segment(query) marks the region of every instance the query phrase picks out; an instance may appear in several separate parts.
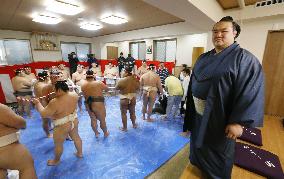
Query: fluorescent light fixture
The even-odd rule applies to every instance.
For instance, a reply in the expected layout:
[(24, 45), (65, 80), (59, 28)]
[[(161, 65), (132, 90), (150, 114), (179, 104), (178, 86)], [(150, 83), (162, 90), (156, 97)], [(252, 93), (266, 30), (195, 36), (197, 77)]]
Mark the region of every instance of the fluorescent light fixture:
[(68, 15), (74, 15), (78, 14), (84, 10), (83, 8), (77, 5), (76, 5), (69, 3), (57, 0), (54, 0), (48, 4), (46, 10), (51, 11), (57, 13)]
[(86, 22), (88, 23), (82, 23), (80, 26), (80, 28), (87, 30), (98, 30), (102, 28), (103, 27), (99, 24), (91, 23)]
[(109, 24), (113, 24), (117, 25), (118, 24), (122, 24), (128, 22), (126, 19), (118, 16), (112, 15), (109, 16), (101, 19), (101, 21)]
[(63, 20), (60, 18), (51, 16), (42, 14), (38, 14), (40, 15), (36, 15), (33, 19), (32, 21), (40, 23), (49, 24), (57, 24), (61, 22)]

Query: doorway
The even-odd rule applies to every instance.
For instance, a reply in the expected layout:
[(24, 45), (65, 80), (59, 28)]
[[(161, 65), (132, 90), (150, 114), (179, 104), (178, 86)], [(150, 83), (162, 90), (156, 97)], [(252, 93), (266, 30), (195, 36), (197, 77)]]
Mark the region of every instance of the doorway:
[(283, 117), (284, 115), (284, 107), (283, 103), (284, 99), (284, 29), (279, 31), (269, 31), (268, 34), (262, 63), (265, 76), (265, 114)]
[(107, 59), (117, 59), (118, 57), (118, 47), (112, 46), (107, 46)]

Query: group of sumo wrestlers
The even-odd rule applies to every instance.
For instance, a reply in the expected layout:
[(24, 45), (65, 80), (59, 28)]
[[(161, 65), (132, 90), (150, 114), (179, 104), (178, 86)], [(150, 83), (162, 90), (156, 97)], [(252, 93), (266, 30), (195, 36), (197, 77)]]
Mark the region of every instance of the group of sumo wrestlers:
[[(193, 70), (188, 87), (185, 114), (185, 120), (191, 120), (187, 128), (191, 133), (189, 162), (199, 168), (205, 178), (224, 179), (230, 179), (234, 162), (236, 138), (241, 136), (243, 132), (243, 126), (250, 127), (259, 127), (263, 125), (264, 93), (264, 80), (262, 67), (257, 58), (248, 51), (240, 47), (236, 40), (241, 31), (240, 26), (229, 16), (225, 16), (212, 27), (212, 41), (215, 48), (199, 56)], [(20, 106), (19, 110), (21, 114), (24, 110), (30, 115), (29, 108), (23, 108), (31, 100), (43, 118), (43, 126), (48, 137), (48, 119), (52, 119), (54, 127), (53, 135), (55, 146), (55, 158), (48, 161), (48, 165), (58, 165), (63, 150), (62, 145), (67, 137), (72, 137), (77, 150), (76, 157), (82, 157), (82, 143), (78, 131), (78, 122), (76, 110), (79, 96), (85, 96), (86, 108), (92, 120), (91, 124), (96, 136), (99, 135), (96, 122), (98, 120), (106, 138), (109, 134), (105, 121), (106, 113), (103, 92), (109, 89), (104, 83), (95, 79), (94, 71), (90, 70), (83, 72), (79, 70), (72, 80), (67, 80), (63, 72), (59, 70), (50, 70), (50, 82), (48, 82), (47, 73), (39, 74), (39, 81), (34, 85), (36, 98), (31, 98), (33, 78), (26, 69), (26, 75), (23, 70), (16, 70), (16, 76), (12, 81), (17, 98)], [(6, 169), (20, 170), (20, 178), (27, 179), (36, 178), (32, 157), (26, 148), (18, 142), (17, 131), (26, 127), (25, 119), (15, 114), (8, 106), (0, 104), (0, 178), (5, 178)], [(121, 115), (123, 125), (120, 130), (127, 131), (126, 111), (129, 110), (133, 128), (137, 128), (135, 112), (136, 93), (139, 89), (143, 98), (143, 120), (152, 121), (151, 116), (152, 108), (158, 91), (163, 95), (161, 79), (155, 72), (154, 65), (149, 65), (149, 71), (142, 75), (139, 82), (133, 74), (131, 68), (125, 68), (124, 77), (117, 82), (116, 86), (110, 87), (119, 90)], [(160, 74), (167, 74), (165, 68)]]
[[(83, 157), (82, 148), (82, 141), (78, 133), (77, 105), (79, 106), (79, 110), (82, 111), (82, 97), (85, 97), (85, 107), (91, 119), (91, 125), (96, 137), (100, 137), (96, 121), (100, 121), (100, 127), (104, 133), (104, 137), (108, 137), (110, 133), (107, 128), (106, 121), (106, 113), (104, 93), (110, 88), (114, 88), (119, 91), (122, 126), (118, 128), (126, 133), (127, 129), (127, 111), (129, 111), (133, 129), (137, 128), (135, 111), (136, 101), (136, 96), (140, 88), (140, 94), (143, 100), (143, 119), (152, 122), (151, 113), (158, 90), (162, 96), (163, 92), (160, 78), (155, 71), (155, 66), (151, 64), (148, 68), (145, 61), (139, 71), (140, 80), (134, 73), (132, 67), (125, 67), (123, 74), (123, 78), (119, 78), (112, 66), (109, 66), (105, 73), (117, 77), (117, 81), (114, 87), (112, 81), (110, 85), (106, 85), (101, 81), (96, 79), (96, 75), (91, 67), (87, 72), (83, 66), (79, 65), (76, 72), (72, 76), (72, 80), (70, 80), (70, 76), (62, 64), (57, 67), (53, 67), (38, 73), (38, 78), (37, 80), (30, 67), (15, 70), (16, 76), (12, 79), (12, 83), (19, 106), (18, 112), (22, 115), (25, 111), (29, 118), (31, 114), (30, 110), (31, 101), (42, 118), (42, 127), (48, 138), (53, 137), (55, 146), (54, 153), (55, 155), (53, 159), (47, 161), (47, 165), (53, 166), (59, 164), (63, 149), (63, 143), (68, 137), (72, 139), (77, 150), (75, 154), (79, 158)], [(26, 123), (23, 117), (19, 116), (11, 109), (5, 105), (0, 104), (0, 178), (4, 178), (7, 174), (6, 169), (19, 170), (20, 178), (36, 178), (36, 175), (32, 157), (27, 149), (23, 145), (19, 143), (19, 129), (26, 129)], [(51, 120), (53, 125), (53, 136), (50, 132)], [(112, 78), (104, 77), (109, 80)]]

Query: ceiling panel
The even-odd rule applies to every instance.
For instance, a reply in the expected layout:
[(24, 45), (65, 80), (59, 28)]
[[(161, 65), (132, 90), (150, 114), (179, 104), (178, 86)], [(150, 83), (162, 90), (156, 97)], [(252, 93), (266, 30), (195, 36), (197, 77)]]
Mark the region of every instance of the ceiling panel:
[(217, 1), (225, 11), (227, 9), (238, 8), (239, 6), (238, 1), (236, 0), (217, 0)]
[(253, 5), (257, 2), (263, 1), (261, 0), (245, 0), (245, 4), (246, 6), (251, 5)]
[[(85, 10), (81, 13), (74, 16), (58, 15), (63, 18), (62, 22), (56, 25), (47, 25), (33, 22), (31, 16), (35, 12), (46, 12), (44, 4), (45, 0), (1, 0), (0, 13), (0, 29), (27, 31), (27, 32), (36, 31), (52, 32), (60, 34), (88, 37), (92, 37), (122, 32), (144, 28), (180, 22), (184, 21), (183, 20), (146, 3), (140, 0), (80, 0), (80, 3), (84, 5)], [(121, 25), (111, 25), (98, 21), (105, 13), (122, 14), (127, 17), (129, 22)], [(78, 18), (82, 18), (88, 21), (99, 22), (103, 25), (103, 28), (97, 31), (88, 31), (79, 28), (79, 22)]]

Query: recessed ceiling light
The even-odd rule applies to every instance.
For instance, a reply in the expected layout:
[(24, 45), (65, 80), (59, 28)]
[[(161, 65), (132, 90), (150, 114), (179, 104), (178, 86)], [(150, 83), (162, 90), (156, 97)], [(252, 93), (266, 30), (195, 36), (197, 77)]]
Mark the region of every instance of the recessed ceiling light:
[(109, 24), (122, 24), (128, 22), (125, 18), (123, 18), (118, 16), (112, 15), (101, 19), (101, 21)]
[(57, 24), (61, 22), (63, 20), (60, 18), (51, 16), (42, 14), (38, 14), (40, 15), (36, 15), (33, 19), (32, 21), (40, 23), (49, 24)]
[(78, 14), (84, 10), (83, 8), (77, 5), (76, 5), (69, 3), (57, 0), (54, 0), (48, 4), (46, 10), (47, 10), (58, 13), (68, 15), (74, 15)]
[(87, 30), (98, 30), (102, 28), (103, 27), (99, 24), (91, 23), (86, 22), (88, 23), (82, 23), (80, 26), (80, 28)]

